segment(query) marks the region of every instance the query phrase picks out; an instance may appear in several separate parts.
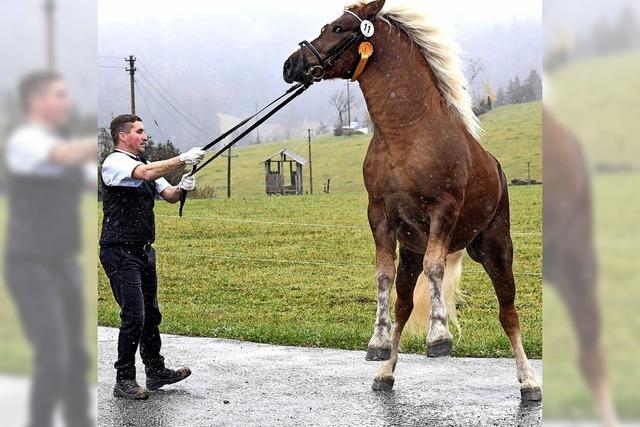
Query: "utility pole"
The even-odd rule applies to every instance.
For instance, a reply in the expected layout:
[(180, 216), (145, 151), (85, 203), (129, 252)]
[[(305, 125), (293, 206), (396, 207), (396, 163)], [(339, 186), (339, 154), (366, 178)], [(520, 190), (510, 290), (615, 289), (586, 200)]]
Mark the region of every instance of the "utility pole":
[[(256, 127), (256, 144), (260, 144), (260, 136), (259, 131), (259, 127), (260, 126)], [(255, 103), (255, 108), (256, 114), (258, 111), (258, 103)]]
[(309, 164), (310, 184), (310, 194), (313, 194), (313, 180), (312, 165), (312, 161), (311, 140), (311, 129), (308, 129), (308, 146)]
[(56, 66), (55, 61), (55, 21), (54, 17), (55, 7), (54, 0), (45, 0), (44, 6), (46, 23), (46, 43), (47, 65), (49, 70), (54, 70)]
[(350, 137), (352, 132), (351, 131), (351, 123), (350, 104), (350, 85), (348, 81), (347, 84), (347, 104), (348, 124), (348, 136)]
[(136, 69), (134, 63), (135, 65), (136, 59), (134, 55), (130, 55), (128, 59), (125, 59), (125, 62), (129, 62), (129, 67), (125, 69), (130, 73), (130, 86), (131, 108), (131, 114), (134, 115), (136, 114), (135, 107), (135, 73)]
[(231, 196), (231, 158), (234, 157), (239, 157), (236, 155), (232, 155), (231, 151), (232, 147), (229, 147), (229, 148), (226, 155), (223, 155), (223, 157), (227, 157), (227, 197), (230, 198)]

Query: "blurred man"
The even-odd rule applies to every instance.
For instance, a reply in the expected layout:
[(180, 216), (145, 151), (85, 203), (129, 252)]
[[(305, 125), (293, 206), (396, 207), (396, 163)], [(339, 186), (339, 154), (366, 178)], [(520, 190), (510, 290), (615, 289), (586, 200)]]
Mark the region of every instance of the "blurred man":
[[(164, 177), (174, 171), (200, 162), (206, 153), (199, 148), (194, 148), (171, 159), (149, 163), (144, 157), (147, 136), (141, 119), (134, 115), (120, 115), (111, 122), (110, 128), (115, 150), (105, 160), (102, 167), (103, 193), (103, 221), (100, 242), (100, 260), (111, 285), (114, 296), (121, 309), (121, 323), (118, 342), (118, 358), (115, 364), (117, 372), (114, 396), (138, 400), (148, 399), (149, 391), (183, 380), (192, 373), (187, 367), (174, 370), (166, 368), (161, 353), (161, 341), (158, 327), (162, 318), (158, 305), (155, 251), (151, 246), (155, 239), (154, 202), (157, 195), (171, 203), (179, 202), (181, 190), (190, 191), (195, 188), (195, 177), (185, 174), (178, 186), (171, 186)], [(146, 389), (138, 385), (136, 378), (135, 355), (139, 346), (147, 377)]]
[(9, 203), (8, 230), (5, 251), (6, 282), (17, 308), (25, 332), (33, 348), (35, 365), (31, 390), (30, 413), (30, 426), (52, 426), (52, 417), (57, 405), (61, 404), (67, 425), (82, 426), (92, 424), (88, 414), (88, 391), (86, 381), (88, 357), (84, 343), (85, 333), (84, 305), (82, 294), (82, 276), (77, 259), (81, 246), (79, 207), (85, 179), (82, 164), (95, 160), (97, 149), (95, 137), (84, 141), (67, 141), (60, 136), (67, 123), (70, 104), (65, 83), (59, 74), (47, 71), (30, 74), (23, 79), (19, 88), (19, 95), (25, 121), (11, 136), (6, 147), (6, 163)]

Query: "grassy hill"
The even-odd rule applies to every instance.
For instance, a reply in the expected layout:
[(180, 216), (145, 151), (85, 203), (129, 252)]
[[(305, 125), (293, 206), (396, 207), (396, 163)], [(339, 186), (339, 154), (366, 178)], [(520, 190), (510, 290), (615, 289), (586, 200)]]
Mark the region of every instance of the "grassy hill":
[[(541, 105), (538, 101), (524, 104), (500, 107), (482, 116), (482, 123), (486, 133), (481, 144), (499, 159), (509, 179), (517, 177), (527, 178), (527, 162), (530, 162), (532, 178), (541, 179), (542, 172), (541, 149), (540, 145)], [(321, 193), (324, 183), (331, 178), (331, 192), (355, 192), (364, 191), (362, 176), (362, 164), (371, 135), (362, 135), (347, 137), (337, 137), (326, 135), (312, 139), (312, 149), (314, 192)], [(308, 159), (308, 148), (307, 137), (234, 149), (234, 154), (239, 155), (232, 160), (232, 194), (241, 196), (265, 194), (264, 167), (259, 163), (283, 148), (287, 148)], [(226, 195), (226, 174), (227, 166), (225, 158), (220, 158), (201, 172), (198, 176), (198, 185), (213, 185), (220, 198)], [(309, 170), (306, 166), (303, 171), (305, 192), (309, 190)]]

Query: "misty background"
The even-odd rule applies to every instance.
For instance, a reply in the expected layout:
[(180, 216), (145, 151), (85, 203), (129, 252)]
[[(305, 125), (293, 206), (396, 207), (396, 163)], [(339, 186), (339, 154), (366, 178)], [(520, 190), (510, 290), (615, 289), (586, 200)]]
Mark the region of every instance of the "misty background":
[[(303, 39), (314, 40), (323, 25), (339, 17), (348, 1), (338, 0), (304, 3), (283, 0), (268, 2), (211, 2), (188, 0), (182, 2), (103, 0), (98, 2), (98, 127), (107, 127), (113, 116), (130, 111), (129, 75), (124, 58), (130, 55), (136, 55), (136, 112), (143, 117), (150, 135), (157, 141), (170, 140), (181, 149), (204, 144), (284, 91), (287, 87), (282, 78), (282, 63)], [(516, 75), (523, 81), (534, 68), (541, 74), (542, 60), (541, 4), (538, 0), (517, 2), (494, 0), (479, 4), (469, 1), (449, 2), (436, 0), (427, 8), (441, 22), (452, 28), (464, 52), (465, 67), (469, 68), (471, 63), (481, 64), (482, 70), (472, 84), (475, 102), (509, 83)], [(286, 107), (259, 130), (261, 142), (302, 137), (310, 127), (315, 133), (331, 130), (338, 120), (338, 113), (330, 104), (330, 97), (347, 86), (345, 80), (314, 85), (301, 99)], [(366, 107), (357, 83), (349, 85), (356, 104), (351, 114), (352, 121), (366, 122)], [(255, 143), (255, 132), (243, 143)]]

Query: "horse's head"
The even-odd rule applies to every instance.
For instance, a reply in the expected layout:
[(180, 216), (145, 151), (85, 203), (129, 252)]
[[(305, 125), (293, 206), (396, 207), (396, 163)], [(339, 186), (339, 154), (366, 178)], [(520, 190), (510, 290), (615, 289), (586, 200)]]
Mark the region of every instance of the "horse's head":
[(365, 55), (370, 55), (369, 48), (361, 43), (373, 35), (375, 18), (383, 7), (385, 0), (375, 0), (366, 4), (362, 3), (348, 7), (341, 16), (321, 29), (320, 34), (316, 39), (310, 42), (304, 41), (300, 43), (300, 48), (293, 53), (285, 62), (283, 68), (283, 77), (288, 84), (295, 81), (307, 84), (324, 79), (343, 78), (352, 78), (359, 63), (363, 50)]

